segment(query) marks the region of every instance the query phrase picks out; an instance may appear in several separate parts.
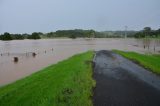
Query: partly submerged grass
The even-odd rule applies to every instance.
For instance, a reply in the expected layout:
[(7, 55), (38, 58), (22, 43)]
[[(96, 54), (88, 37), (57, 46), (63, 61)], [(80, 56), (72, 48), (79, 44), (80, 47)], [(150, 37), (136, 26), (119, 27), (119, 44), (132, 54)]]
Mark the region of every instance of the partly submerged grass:
[(153, 55), (149, 54), (151, 55), (147, 54), (141, 54), (133, 52), (127, 52), (116, 50), (113, 51), (129, 59), (133, 60), (133, 61), (138, 63), (144, 67), (148, 69), (157, 74), (160, 74), (160, 55)]
[(59, 64), (52, 65), (40, 71), (14, 83), (8, 85), (0, 88), (0, 106), (68, 106), (88, 106), (92, 105), (91, 97), (92, 95), (92, 87), (95, 86), (95, 82), (92, 78), (92, 70), (91, 63), (86, 61), (88, 61), (92, 60), (93, 54), (94, 53), (90, 51), (85, 53), (76, 55), (68, 59), (58, 63)]

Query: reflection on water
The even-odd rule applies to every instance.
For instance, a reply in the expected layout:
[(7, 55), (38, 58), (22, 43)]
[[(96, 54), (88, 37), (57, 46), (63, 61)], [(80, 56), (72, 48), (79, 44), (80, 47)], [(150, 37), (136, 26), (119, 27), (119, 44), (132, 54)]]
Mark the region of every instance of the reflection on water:
[[(69, 39), (58, 39), (38, 40), (26, 40), (16, 41), (18, 40), (12, 41), (0, 41), (0, 86), (12, 82), (16, 80), (24, 77), (45, 67), (51, 64), (57, 63), (57, 62), (67, 58), (77, 53), (86, 52), (84, 51), (93, 50), (110, 50), (114, 49), (125, 50), (137, 51), (143, 53), (148, 50), (143, 48), (143, 45), (148, 42), (140, 40), (130, 39), (115, 39), (110, 38), (106, 39), (73, 39), (75, 40)], [(160, 41), (156, 40), (154, 44), (156, 48), (157, 51), (160, 50)], [(150, 41), (149, 46), (151, 50), (152, 47), (152, 42), (154, 41)], [(18, 57), (18, 61), (15, 63), (14, 61), (14, 57)], [(33, 53), (35, 53), (34, 57)]]
[(145, 52), (150, 53), (160, 53), (160, 39), (144, 38), (142, 39), (137, 39), (137, 42), (138, 46), (142, 47), (145, 51)]

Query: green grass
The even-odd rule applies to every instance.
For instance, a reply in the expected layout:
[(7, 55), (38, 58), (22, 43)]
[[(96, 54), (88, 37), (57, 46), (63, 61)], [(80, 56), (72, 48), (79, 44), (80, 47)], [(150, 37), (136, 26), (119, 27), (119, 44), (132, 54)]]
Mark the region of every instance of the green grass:
[(93, 57), (93, 53), (94, 52), (90, 51), (85, 53), (76, 55), (68, 59), (58, 63), (59, 64), (52, 65), (44, 69), (25, 78), (8, 85), (0, 88), (0, 106), (91, 106), (92, 104), (92, 99), (91, 101), (92, 93), (92, 89), (95, 85), (95, 81), (92, 78), (92, 70), (91, 63), (86, 61), (91, 61)]
[(147, 54), (141, 54), (133, 52), (127, 52), (116, 50), (112, 50), (115, 52), (127, 58), (132, 60), (137, 63), (141, 65), (145, 68), (148, 69), (157, 74), (160, 74), (160, 55), (153, 55), (149, 54), (151, 55)]

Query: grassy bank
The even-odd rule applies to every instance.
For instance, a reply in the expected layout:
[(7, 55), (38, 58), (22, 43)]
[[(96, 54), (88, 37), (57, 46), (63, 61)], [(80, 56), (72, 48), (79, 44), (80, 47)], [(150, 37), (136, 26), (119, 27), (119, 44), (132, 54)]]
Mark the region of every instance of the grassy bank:
[(16, 82), (0, 88), (0, 106), (73, 106), (88, 106), (92, 105), (91, 97), (92, 95), (92, 88), (95, 84), (94, 80), (92, 78), (92, 68), (90, 62), (85, 62), (92, 60), (93, 56), (93, 52), (90, 51), (85, 53), (76, 55), (68, 59), (58, 63), (59, 64), (52, 65), (44, 69), (25, 78)]
[(138, 63), (147, 69), (148, 69), (157, 74), (160, 74), (160, 55), (155, 55), (141, 54), (133, 52), (127, 52), (116, 50), (113, 51), (123, 56), (136, 62), (137, 63)]

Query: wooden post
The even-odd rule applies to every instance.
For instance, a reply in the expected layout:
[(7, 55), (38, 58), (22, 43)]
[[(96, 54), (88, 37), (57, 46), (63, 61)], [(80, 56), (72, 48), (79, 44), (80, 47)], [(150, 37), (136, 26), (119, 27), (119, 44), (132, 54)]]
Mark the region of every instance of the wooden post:
[(14, 57), (14, 62), (18, 62), (19, 61), (18, 57)]
[(37, 55), (34, 51), (32, 54), (33, 58), (34, 57)]

